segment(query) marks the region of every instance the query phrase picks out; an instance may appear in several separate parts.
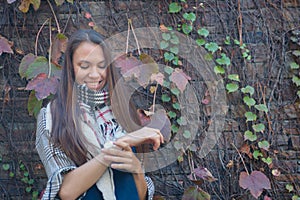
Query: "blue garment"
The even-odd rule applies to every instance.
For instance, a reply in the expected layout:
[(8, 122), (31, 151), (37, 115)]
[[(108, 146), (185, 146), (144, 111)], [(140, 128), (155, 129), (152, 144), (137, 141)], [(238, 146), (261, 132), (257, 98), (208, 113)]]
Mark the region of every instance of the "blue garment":
[[(123, 172), (118, 170), (112, 169), (113, 171), (113, 176), (115, 188), (115, 195), (117, 200), (139, 200), (138, 194), (135, 182), (134, 181), (133, 175), (131, 173)], [(83, 200), (103, 200), (103, 196), (100, 190), (99, 191), (96, 185), (93, 185), (86, 193), (86, 194), (83, 198)]]

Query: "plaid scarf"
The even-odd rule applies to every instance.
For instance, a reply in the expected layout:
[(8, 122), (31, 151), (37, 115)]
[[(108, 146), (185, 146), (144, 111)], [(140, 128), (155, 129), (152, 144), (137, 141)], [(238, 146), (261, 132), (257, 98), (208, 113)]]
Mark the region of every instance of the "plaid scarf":
[(95, 108), (99, 106), (103, 108), (104, 104), (109, 103), (109, 95), (107, 91), (107, 86), (106, 86), (102, 89), (98, 91), (94, 91), (90, 89), (84, 84), (81, 85), (77, 84), (76, 83), (76, 87), (77, 97), (79, 102), (82, 102), (90, 106), (92, 107), (90, 108)]

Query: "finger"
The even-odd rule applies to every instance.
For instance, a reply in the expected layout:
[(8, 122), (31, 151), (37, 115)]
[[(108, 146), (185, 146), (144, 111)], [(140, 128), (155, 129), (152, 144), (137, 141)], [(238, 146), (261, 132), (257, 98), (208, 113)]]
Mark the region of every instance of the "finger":
[(124, 157), (109, 155), (105, 155), (104, 158), (105, 161), (107, 161), (115, 163), (132, 163), (132, 156), (130, 157)]
[(130, 145), (128, 143), (121, 141), (115, 141), (114, 144), (115, 145), (120, 148), (126, 151), (132, 151)]

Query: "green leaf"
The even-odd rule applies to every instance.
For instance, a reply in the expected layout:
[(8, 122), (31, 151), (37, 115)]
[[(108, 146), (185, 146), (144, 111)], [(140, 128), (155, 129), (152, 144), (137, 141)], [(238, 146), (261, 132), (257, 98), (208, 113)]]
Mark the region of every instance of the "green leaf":
[(170, 118), (175, 118), (176, 117), (176, 113), (172, 111), (170, 111), (169, 110), (168, 115)]
[(297, 195), (293, 195), (292, 198), (292, 200), (300, 200), (300, 197)]
[(247, 130), (248, 131), (245, 131), (244, 135), (244, 139), (247, 140), (251, 141), (252, 142), (257, 140), (257, 137), (255, 133), (254, 135), (251, 131)]
[(23, 175), (26, 177), (30, 176), (29, 175), (29, 172), (27, 170), (26, 173), (25, 171)]
[(230, 39), (229, 35), (228, 37), (227, 35), (226, 38), (224, 42), (226, 45), (230, 45), (231, 44)]
[(38, 197), (39, 192), (37, 191), (33, 191), (32, 194), (32, 196), (34, 199)]
[(213, 53), (217, 51), (219, 48), (218, 44), (213, 42), (209, 42), (211, 43), (206, 43), (205, 46), (205, 48), (209, 51)]
[(75, 2), (72, 0), (68, 0), (66, 1), (72, 4)]
[(167, 88), (171, 87), (170, 86), (170, 82), (165, 80), (163, 82), (163, 86)]
[(174, 58), (174, 54), (173, 53), (165, 52), (164, 55), (165, 61), (172, 61)]
[(292, 192), (294, 189), (293, 185), (289, 184), (287, 184), (285, 188), (289, 191), (287, 192)]
[(254, 150), (253, 155), (254, 158), (257, 159), (258, 159), (259, 156), (263, 156), (263, 154), (258, 150)]
[(174, 144), (174, 148), (175, 146), (176, 150), (180, 150), (184, 147), (183, 146), (182, 142), (178, 141), (175, 141)]
[(188, 146), (188, 149), (193, 152), (196, 152), (198, 148), (197, 147), (195, 144), (190, 144), (192, 145)]
[(244, 103), (250, 107), (256, 104), (256, 101), (252, 98), (248, 96), (245, 96), (243, 99)]
[(292, 69), (299, 69), (299, 64), (295, 63), (297, 62), (294, 62), (290, 63), (291, 70)]
[(171, 47), (170, 49), (170, 53), (171, 52), (175, 54), (178, 54), (179, 50), (178, 47)]
[(182, 199), (183, 200), (210, 200), (211, 198), (210, 194), (206, 192), (199, 187), (192, 186), (188, 188), (184, 191), (184, 193)]
[(268, 157), (266, 158), (261, 158), (261, 160), (265, 163), (269, 165), (272, 163), (272, 158)]
[(12, 172), (10, 172), (9, 174), (9, 178), (10, 176), (11, 178), (15, 176), (16, 175)]
[(252, 125), (253, 130), (256, 132), (261, 132), (265, 130), (265, 125), (261, 123), (257, 124)]
[(175, 56), (173, 60), (172, 61), (173, 64), (177, 66), (178, 64), (178, 59), (179, 61), (178, 56)]
[(291, 53), (294, 55), (298, 57), (300, 56), (300, 50), (295, 50)]
[(298, 89), (297, 94), (300, 99), (300, 90), (299, 91)]
[(34, 179), (30, 179), (28, 182), (28, 184), (32, 185), (34, 183)]
[(180, 90), (177, 88), (172, 88), (171, 91), (174, 95), (178, 96), (180, 94)]
[(177, 4), (179, 3), (174, 2), (170, 4), (169, 5), (169, 13), (177, 13), (181, 10), (181, 6), (179, 5)]
[(248, 122), (249, 121), (255, 121), (257, 119), (257, 115), (252, 112), (247, 112), (244, 114), (247, 119), (246, 121)]
[(292, 82), (296, 84), (297, 87), (300, 86), (300, 81), (299, 77), (298, 77), (295, 75), (293, 75)]
[(219, 66), (215, 66), (214, 68), (214, 72), (217, 74), (224, 74), (225, 73), (225, 69), (223, 67)]
[(8, 164), (3, 164), (2, 167), (4, 171), (8, 171), (10, 169), (10, 165)]
[(257, 110), (266, 112), (267, 114), (268, 110), (268, 109), (266, 105), (264, 104), (259, 104), (254, 106)]
[(23, 181), (21, 182), (28, 183), (29, 179), (28, 181), (28, 177), (24, 177), (20, 180)]
[(175, 45), (179, 44), (179, 38), (175, 35), (173, 34), (170, 40), (171, 43)]
[(229, 74), (228, 77), (228, 79), (235, 81), (240, 81), (239, 76), (238, 74)]
[(176, 102), (177, 103), (173, 103), (172, 106), (174, 109), (179, 110), (180, 110), (180, 104)]
[(169, 102), (171, 99), (167, 94), (163, 94), (161, 98), (163, 102)]
[(33, 89), (30, 93), (27, 104), (27, 107), (29, 115), (36, 117), (37, 117), (38, 114), (42, 106), (43, 100), (38, 100), (36, 96), (36, 93)]
[(166, 41), (170, 40), (171, 36), (169, 33), (162, 33), (162, 38)]
[(32, 188), (33, 187), (29, 186), (27, 187), (26, 187), (25, 191), (28, 193), (30, 193)]
[(213, 55), (211, 53), (207, 53), (206, 55), (205, 53), (204, 59), (207, 61), (212, 61), (213, 59)]
[(160, 42), (160, 48), (162, 49), (166, 49), (169, 45), (169, 43), (163, 40), (163, 41)]
[(268, 141), (264, 140), (262, 142), (261, 140), (258, 144), (259, 148), (261, 148), (267, 150), (269, 149), (270, 145)]
[(22, 162), (19, 167), (20, 169), (20, 170), (24, 171), (26, 169), (24, 164)]
[(174, 70), (172, 67), (166, 66), (165, 65), (164, 70), (165, 72), (170, 75), (170, 73), (171, 75)]
[(183, 132), (183, 136), (187, 139), (191, 137), (191, 135), (190, 131), (186, 130)]
[(179, 127), (177, 127), (174, 123), (171, 127), (171, 131), (175, 133), (177, 133), (179, 129)]
[(241, 90), (245, 95), (245, 93), (249, 93), (251, 97), (254, 93), (254, 88), (251, 86), (247, 85), (247, 86), (241, 89)]
[(196, 16), (195, 13), (191, 12), (189, 13), (184, 13), (183, 16), (184, 19), (189, 20), (193, 22), (196, 20)]
[(234, 39), (234, 44), (240, 46), (240, 42), (236, 39)]
[(198, 39), (196, 39), (196, 41), (197, 45), (201, 46), (205, 44), (206, 42), (204, 39), (200, 38)]
[(186, 125), (187, 123), (187, 119), (186, 121), (185, 117), (182, 116), (175, 121), (180, 125)]
[(228, 83), (227, 85), (226, 83), (226, 88), (229, 93), (237, 91), (239, 87), (237, 84), (233, 83)]
[(198, 29), (197, 33), (201, 36), (206, 37), (209, 35), (209, 31), (207, 29), (203, 28), (199, 29)]
[(193, 29), (193, 26), (191, 25), (189, 25), (185, 23), (182, 25), (182, 29), (183, 33), (187, 35), (191, 33)]
[(229, 56), (228, 58), (226, 54), (222, 53), (221, 56), (221, 58), (216, 59), (216, 62), (220, 65), (226, 65), (228, 67), (231, 63)]

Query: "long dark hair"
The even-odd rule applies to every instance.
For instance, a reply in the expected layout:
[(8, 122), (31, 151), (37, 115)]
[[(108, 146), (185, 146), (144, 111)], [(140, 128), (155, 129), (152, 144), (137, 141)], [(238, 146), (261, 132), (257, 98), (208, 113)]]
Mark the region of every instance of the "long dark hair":
[[(111, 63), (110, 53), (109, 49), (104, 42), (104, 38), (97, 32), (91, 29), (86, 30), (79, 30), (72, 34), (72, 35), (69, 39), (65, 54), (64, 65), (61, 76), (60, 85), (56, 95), (51, 104), (52, 124), (51, 139), (55, 146), (61, 148), (66, 154), (70, 158), (78, 165), (80, 165), (86, 162), (88, 153), (85, 145), (87, 141), (86, 140), (82, 133), (79, 122), (80, 118), (80, 110), (76, 98), (77, 96), (74, 90), (75, 78), (75, 74), (72, 61), (74, 52), (82, 42), (89, 42), (100, 45), (104, 53), (105, 61), (109, 64), (107, 72), (107, 82), (110, 95), (111, 96), (115, 85), (121, 76), (118, 69), (114, 67)], [(125, 88), (122, 86), (115, 88), (118, 90), (113, 94), (118, 94), (111, 101), (112, 110), (122, 127), (127, 131), (132, 131), (137, 129), (137, 118), (134, 105), (130, 100), (129, 105), (124, 105), (124, 102), (129, 98)], [(128, 113), (128, 106), (132, 107)], [(133, 117), (134, 120), (129, 120)]]

